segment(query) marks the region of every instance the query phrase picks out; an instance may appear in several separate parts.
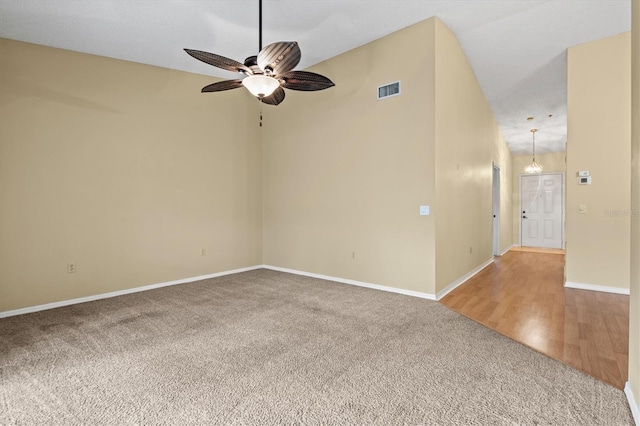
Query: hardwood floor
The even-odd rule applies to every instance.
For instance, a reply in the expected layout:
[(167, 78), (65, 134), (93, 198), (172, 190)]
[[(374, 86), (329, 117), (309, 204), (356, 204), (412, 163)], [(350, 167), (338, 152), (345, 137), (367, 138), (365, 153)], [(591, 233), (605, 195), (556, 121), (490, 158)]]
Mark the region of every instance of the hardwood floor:
[(561, 254), (565, 254), (565, 249), (546, 248), (524, 247), (514, 247), (509, 250), (513, 251), (517, 251), (534, 252), (540, 253)]
[(495, 257), (494, 262), (441, 300), (444, 305), (538, 351), (592, 375), (620, 389), (624, 387), (628, 372), (629, 296), (592, 291), (564, 288), (564, 254), (518, 251), (513, 250), (500, 257)]

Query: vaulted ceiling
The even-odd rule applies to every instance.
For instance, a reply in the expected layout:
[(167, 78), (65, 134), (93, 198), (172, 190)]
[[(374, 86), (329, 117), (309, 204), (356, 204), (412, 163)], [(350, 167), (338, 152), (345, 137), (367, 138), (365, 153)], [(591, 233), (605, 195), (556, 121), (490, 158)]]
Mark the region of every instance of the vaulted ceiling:
[[(628, 31), (631, 27), (631, 0), (412, 0), (263, 0), (263, 44), (284, 40), (297, 41), (302, 49), (302, 61), (296, 69), (303, 69), (429, 17), (438, 16), (457, 36), (492, 108), (513, 155), (529, 154), (531, 150), (530, 128), (537, 127), (536, 143), (538, 153), (564, 151), (567, 122), (566, 91), (566, 53), (568, 47)], [(258, 51), (258, 0), (0, 0), (0, 37), (225, 78), (233, 78), (232, 74), (196, 61), (183, 52), (184, 47), (208, 51), (241, 61)]]

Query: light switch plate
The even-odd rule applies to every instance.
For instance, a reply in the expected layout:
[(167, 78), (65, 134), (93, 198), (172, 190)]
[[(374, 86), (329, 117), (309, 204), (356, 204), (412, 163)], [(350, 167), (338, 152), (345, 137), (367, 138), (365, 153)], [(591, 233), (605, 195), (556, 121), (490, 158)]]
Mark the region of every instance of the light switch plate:
[(420, 208), (420, 215), (424, 215), (425, 216), (430, 215), (430, 206), (428, 205), (421, 205)]

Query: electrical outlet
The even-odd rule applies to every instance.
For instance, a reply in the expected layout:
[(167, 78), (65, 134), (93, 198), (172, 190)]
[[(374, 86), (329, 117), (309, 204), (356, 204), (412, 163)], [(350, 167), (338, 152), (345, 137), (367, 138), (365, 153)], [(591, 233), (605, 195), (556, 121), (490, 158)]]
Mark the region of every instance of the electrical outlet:
[(469, 248), (469, 253), (472, 254), (472, 247)]
[(355, 259), (356, 257), (356, 252), (354, 251), (352, 251), (352, 259)]
[(73, 263), (68, 263), (67, 266), (67, 273), (75, 273), (76, 271), (76, 265)]
[(202, 248), (201, 251), (201, 256), (206, 256), (207, 252), (206, 248)]

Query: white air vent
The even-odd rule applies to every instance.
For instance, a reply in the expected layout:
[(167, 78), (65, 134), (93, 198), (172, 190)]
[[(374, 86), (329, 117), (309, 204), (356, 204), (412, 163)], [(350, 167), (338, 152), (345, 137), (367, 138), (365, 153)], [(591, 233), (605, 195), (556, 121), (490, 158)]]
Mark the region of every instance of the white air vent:
[(377, 98), (380, 99), (399, 95), (401, 94), (400, 87), (400, 81), (395, 81), (397, 82), (390, 83), (386, 85), (380, 86), (378, 88), (378, 93)]

